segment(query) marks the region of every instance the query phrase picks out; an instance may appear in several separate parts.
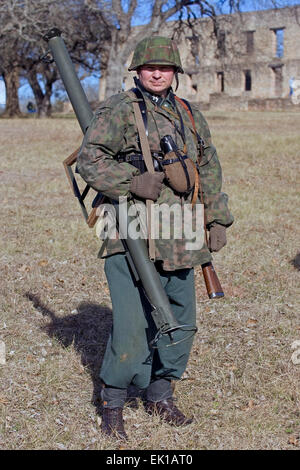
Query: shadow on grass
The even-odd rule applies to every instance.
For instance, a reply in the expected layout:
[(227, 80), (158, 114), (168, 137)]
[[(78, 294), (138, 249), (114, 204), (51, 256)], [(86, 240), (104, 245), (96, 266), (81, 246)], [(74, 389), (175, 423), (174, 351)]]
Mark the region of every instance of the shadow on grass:
[(290, 262), (292, 266), (299, 271), (300, 271), (300, 251)]
[(88, 369), (93, 382), (93, 395), (92, 402), (96, 408), (97, 412), (101, 414), (101, 404), (100, 399), (101, 381), (99, 377), (99, 373), (101, 366), (112, 323), (112, 310), (95, 303), (85, 302), (80, 303), (76, 308), (77, 312), (73, 314), (62, 317), (58, 317), (55, 312), (45, 305), (41, 300), (39, 296), (30, 292), (26, 292), (25, 297), (30, 300), (35, 308), (51, 321), (42, 329), (51, 337), (58, 340), (63, 347), (69, 347), (72, 343), (76, 351), (80, 354), (82, 365)]

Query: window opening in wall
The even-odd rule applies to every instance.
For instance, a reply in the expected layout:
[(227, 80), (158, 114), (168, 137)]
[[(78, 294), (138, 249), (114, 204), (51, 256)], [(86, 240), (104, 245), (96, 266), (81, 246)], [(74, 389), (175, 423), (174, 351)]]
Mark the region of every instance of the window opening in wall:
[(224, 92), (225, 88), (224, 73), (225, 72), (217, 72), (217, 78), (218, 90), (217, 90), (220, 94), (220, 92)]
[(276, 37), (276, 49), (275, 51), (276, 57), (280, 58), (283, 57), (284, 53), (284, 29), (286, 28), (274, 28), (273, 30)]
[(218, 33), (217, 40), (217, 48), (221, 57), (226, 55), (226, 34), (224, 30), (220, 30)]
[(193, 58), (194, 56), (195, 63), (196, 65), (200, 65), (199, 50), (199, 37), (194, 34), (192, 34), (194, 35), (186, 38), (191, 41), (191, 51)]
[(252, 83), (251, 70), (246, 70), (244, 71), (245, 77), (245, 91), (251, 91), (252, 87)]
[(282, 96), (283, 86), (283, 73), (282, 66), (277, 66), (279, 67), (272, 67), (273, 72), (275, 77), (275, 95), (276, 97), (280, 97)]
[(254, 49), (254, 32), (256, 31), (246, 31), (246, 50), (247, 54), (249, 54), (253, 53)]

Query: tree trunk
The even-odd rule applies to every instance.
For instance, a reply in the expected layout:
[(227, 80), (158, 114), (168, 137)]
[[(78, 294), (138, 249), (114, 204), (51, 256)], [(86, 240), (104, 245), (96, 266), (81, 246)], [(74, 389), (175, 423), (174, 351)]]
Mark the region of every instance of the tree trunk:
[(51, 106), (50, 99), (52, 91), (52, 85), (46, 84), (46, 91), (44, 94), (43, 92), (37, 78), (37, 76), (34, 70), (31, 70), (28, 74), (28, 80), (33, 92), (35, 99), (37, 107), (37, 113), (38, 117), (47, 117), (51, 115)]
[(113, 95), (122, 91), (122, 86), (124, 73), (125, 69), (125, 65), (127, 58), (124, 54), (116, 54), (112, 52), (109, 58), (106, 74), (106, 78), (105, 99), (106, 99)]
[[(112, 95), (122, 91), (122, 86), (125, 73), (125, 69), (126, 63), (130, 54), (140, 40), (141, 40), (148, 35), (158, 32), (161, 24), (161, 22), (158, 18), (157, 20), (145, 25), (141, 29), (139, 33), (133, 36), (131, 28), (127, 28), (127, 33), (125, 34), (119, 31), (113, 31), (109, 52), (109, 56), (105, 72), (106, 85), (105, 94), (106, 99)], [(103, 90), (102, 92), (101, 91), (103, 97)]]
[(106, 80), (107, 76), (106, 69), (105, 71), (101, 72), (100, 82), (99, 91), (99, 101), (101, 102), (105, 100), (106, 84)]
[(52, 82), (47, 81), (45, 87), (45, 92), (43, 96), (43, 99), (40, 106), (39, 112), (39, 116), (42, 117), (49, 117), (51, 116), (52, 108), (51, 102), (52, 88)]
[(40, 110), (42, 105), (43, 99), (43, 93), (41, 88), (38, 82), (35, 72), (32, 70), (28, 73), (27, 78), (35, 98), (37, 109), (37, 113), (39, 117), (40, 115)]
[(3, 77), (6, 89), (6, 105), (5, 109), (4, 116), (13, 117), (17, 117), (21, 116), (21, 112), (19, 106), (18, 92), (19, 84), (19, 71), (17, 67), (8, 69), (3, 73)]
[(47, 95), (47, 93), (44, 97), (42, 104), (40, 108), (39, 116), (42, 117), (50, 117), (52, 112), (52, 106), (50, 100), (50, 96)]

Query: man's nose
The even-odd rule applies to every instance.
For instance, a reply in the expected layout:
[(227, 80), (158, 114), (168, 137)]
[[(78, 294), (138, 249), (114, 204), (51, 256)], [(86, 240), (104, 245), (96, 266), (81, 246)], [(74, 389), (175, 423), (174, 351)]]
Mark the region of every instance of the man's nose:
[(152, 75), (156, 78), (160, 78), (161, 74), (161, 72), (159, 68), (153, 70), (153, 74)]

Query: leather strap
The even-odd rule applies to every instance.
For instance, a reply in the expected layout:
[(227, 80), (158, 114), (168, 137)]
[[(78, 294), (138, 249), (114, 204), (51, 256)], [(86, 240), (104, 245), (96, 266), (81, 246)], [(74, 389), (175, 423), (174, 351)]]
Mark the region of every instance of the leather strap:
[(181, 162), (182, 160), (186, 160), (188, 158), (187, 155), (180, 155), (175, 158), (172, 158), (163, 160), (160, 162), (162, 166), (172, 164), (177, 162)]
[[(175, 95), (175, 99), (182, 104), (182, 105), (187, 112), (191, 120), (195, 133), (196, 136), (198, 136), (196, 129), (194, 118), (191, 111), (190, 107), (182, 100), (176, 96)], [(200, 198), (200, 200), (203, 205), (203, 208), (205, 209), (203, 195), (202, 186), (199, 173), (197, 171), (198, 179), (197, 177), (198, 186), (197, 193), (196, 190), (196, 182), (195, 185), (195, 189), (193, 197), (193, 201), (196, 193), (197, 196), (199, 190)], [(206, 216), (205, 210), (204, 211), (204, 228), (205, 238), (207, 246), (208, 246), (208, 238), (206, 224), (207, 226), (206, 219), (207, 221)], [(200, 163), (203, 155), (201, 153), (199, 161), (199, 165)]]
[[(155, 173), (152, 157), (143, 119), (139, 104), (136, 100), (133, 104), (134, 113), (142, 150), (142, 152), (147, 170), (150, 173)], [(147, 216), (148, 237), (149, 247), (149, 256), (151, 260), (155, 260), (155, 245), (154, 241), (151, 237), (151, 208), (153, 204), (153, 200), (146, 200)], [(135, 92), (134, 90), (131, 91)]]
[(203, 152), (204, 144), (203, 140), (199, 135), (196, 129), (194, 118), (193, 116), (191, 107), (188, 101), (178, 98), (180, 97), (175, 96), (175, 100), (179, 101), (186, 111), (191, 121), (199, 149), (200, 154), (198, 160), (199, 167), (200, 166), (202, 158), (203, 158)]
[(192, 161), (195, 177), (195, 183), (193, 195), (192, 200), (192, 208), (193, 208), (197, 200), (197, 198), (199, 190), (199, 184), (200, 180), (197, 168), (194, 162), (191, 159), (191, 163)]
[(142, 92), (137, 88), (133, 88), (131, 91), (134, 93), (139, 100), (139, 106), (143, 121), (146, 134), (148, 137), (148, 123), (147, 110), (144, 98)]
[(179, 102), (186, 111), (191, 121), (194, 131), (196, 138), (197, 136), (197, 132), (193, 115), (192, 114), (190, 106), (188, 106), (186, 102), (175, 95), (175, 100)]
[[(202, 204), (204, 205), (202, 190), (201, 185), (199, 172), (198, 172), (196, 167), (194, 164), (195, 170), (195, 184), (192, 202), (192, 207), (195, 205), (198, 193), (200, 187), (200, 199)], [(176, 96), (175, 97), (175, 98), (183, 107), (186, 111), (191, 121), (198, 144), (198, 135), (193, 115), (190, 106), (183, 100)], [(199, 161), (197, 162), (200, 164), (202, 157), (202, 152), (201, 152)], [(207, 238), (206, 230), (206, 226), (205, 228), (205, 234)]]

